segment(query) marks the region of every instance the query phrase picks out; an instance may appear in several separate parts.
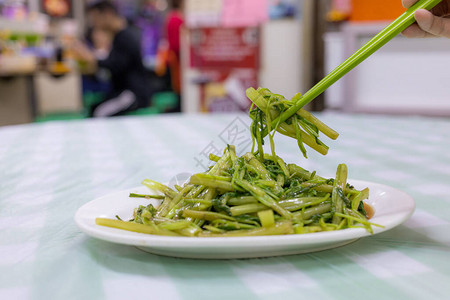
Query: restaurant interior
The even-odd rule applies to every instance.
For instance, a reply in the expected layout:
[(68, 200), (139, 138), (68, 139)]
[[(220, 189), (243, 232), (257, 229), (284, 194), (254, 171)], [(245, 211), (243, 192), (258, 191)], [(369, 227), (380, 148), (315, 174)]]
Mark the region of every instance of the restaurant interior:
[[(244, 90), (249, 87), (265, 87), (290, 99), (296, 94), (306, 92), (390, 22), (404, 11), (400, 1), (301, 1), (263, 1), (262, 5), (250, 0), (244, 10), (219, 0), (205, 1), (187, 0), (180, 15), (183, 19), (179, 31), (179, 52), (174, 58), (168, 42), (167, 19), (171, 10), (170, 1), (160, 0), (134, 1), (118, 0), (113, 1), (121, 15), (141, 31), (141, 53), (148, 86), (146, 102), (137, 109), (124, 113), (130, 115), (148, 115), (175, 112), (188, 113), (208, 113), (244, 111), (250, 106)], [(87, 118), (91, 107), (106, 99), (111, 83), (101, 68), (93, 73), (83, 68), (83, 60), (74, 51), (73, 43), (82, 42), (93, 51), (109, 53), (112, 37), (101, 46), (101, 35), (96, 45), (90, 36), (92, 26), (86, 16), (86, 7), (90, 1), (74, 1), (2, 0), (0, 4), (0, 125), (5, 125)], [(444, 39), (416, 40), (398, 36), (364, 63), (340, 80), (310, 104), (312, 110), (357, 113), (446, 116), (450, 115), (450, 109), (445, 82), (446, 59), (450, 42)], [(198, 44), (194, 37), (203, 37), (202, 43)], [(248, 35), (250, 40), (241, 40), (242, 35)], [(423, 97), (424, 89), (427, 94), (426, 102)], [(432, 77), (422, 76), (434, 72)]]

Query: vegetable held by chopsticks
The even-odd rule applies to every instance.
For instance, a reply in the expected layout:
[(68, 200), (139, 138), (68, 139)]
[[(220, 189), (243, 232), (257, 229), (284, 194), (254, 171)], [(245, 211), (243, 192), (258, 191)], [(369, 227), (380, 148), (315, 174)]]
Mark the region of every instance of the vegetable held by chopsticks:
[(319, 139), (320, 132), (332, 140), (338, 139), (339, 134), (307, 111), (303, 109), (298, 110), (295, 115), (292, 116), (283, 123), (274, 123), (273, 120), (277, 119), (282, 113), (290, 109), (294, 104), (296, 99), (300, 98), (302, 94), (297, 94), (293, 99), (289, 101), (282, 96), (271, 92), (270, 90), (263, 88), (254, 89), (249, 87), (246, 92), (248, 98), (252, 101), (253, 105), (249, 114), (252, 120), (251, 130), (254, 141), (258, 146), (257, 153), (263, 153), (264, 136), (269, 135), (272, 155), (275, 153), (273, 138), (275, 131), (297, 140), (300, 149), (306, 158), (306, 150), (304, 143), (325, 156), (330, 148)]

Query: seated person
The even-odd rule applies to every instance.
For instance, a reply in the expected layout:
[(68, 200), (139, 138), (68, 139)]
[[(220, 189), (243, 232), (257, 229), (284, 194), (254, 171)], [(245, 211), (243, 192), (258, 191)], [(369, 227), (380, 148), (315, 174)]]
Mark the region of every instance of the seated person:
[(141, 38), (140, 31), (136, 28), (129, 26), (125, 18), (120, 16), (115, 6), (107, 1), (100, 1), (87, 7), (87, 15), (92, 27), (109, 33), (113, 38), (110, 53), (105, 57), (97, 56), (82, 43), (77, 41), (74, 45), (73, 50), (77, 58), (87, 64), (89, 69), (95, 72), (98, 68), (108, 70), (110, 74), (111, 88), (102, 102), (93, 106), (90, 112), (90, 116), (95, 117), (104, 117), (121, 115), (134, 110), (148, 106), (148, 102), (149, 94), (146, 70), (142, 63), (141, 46)]

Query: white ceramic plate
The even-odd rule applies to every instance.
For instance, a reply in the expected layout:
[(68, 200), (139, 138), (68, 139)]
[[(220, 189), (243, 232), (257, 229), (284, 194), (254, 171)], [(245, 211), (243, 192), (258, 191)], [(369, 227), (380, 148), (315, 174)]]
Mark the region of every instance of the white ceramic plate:
[[(124, 220), (131, 218), (134, 209), (140, 205), (147, 205), (152, 202), (157, 205), (158, 201), (128, 197), (130, 192), (139, 193), (150, 193), (146, 187), (138, 187), (129, 190), (113, 193), (94, 200), (84, 205), (76, 212), (75, 220), (79, 228), (87, 234), (93, 237), (116, 243), (135, 246), (147, 252), (161, 255), (188, 258), (217, 259), (251, 258), (298, 254), (324, 250), (342, 246), (363, 237), (372, 235), (362, 228), (297, 235), (250, 237), (204, 238), (174, 237), (150, 235), (132, 232), (96, 225), (94, 220), (98, 217), (113, 218), (118, 215)], [(391, 187), (379, 184), (353, 180), (349, 180), (350, 183), (360, 190), (368, 186), (370, 190), (370, 197), (366, 202), (374, 207), (375, 215), (370, 221), (384, 226), (384, 228), (374, 227), (374, 235), (393, 228), (407, 220), (412, 214), (415, 208), (414, 200), (407, 194)]]

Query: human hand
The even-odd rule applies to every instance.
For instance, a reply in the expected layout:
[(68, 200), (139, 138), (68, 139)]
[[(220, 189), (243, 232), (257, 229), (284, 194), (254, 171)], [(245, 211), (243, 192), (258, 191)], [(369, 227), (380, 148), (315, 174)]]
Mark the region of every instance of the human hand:
[(78, 40), (76, 40), (71, 43), (70, 48), (72, 52), (75, 59), (79, 62), (79, 66), (80, 70), (83, 74), (94, 74), (97, 70), (97, 59), (92, 51), (82, 42)]
[(76, 59), (83, 62), (91, 64), (96, 62), (96, 59), (94, 53), (82, 42), (78, 40), (74, 40), (71, 46), (71, 49)]
[[(431, 12), (424, 9), (416, 10), (415, 15), (416, 23), (404, 30), (402, 34), (407, 37), (415, 37), (419, 38), (430, 37), (445, 37), (450, 38), (450, 19), (446, 18), (450, 15), (450, 0), (444, 0), (431, 10)], [(402, 0), (403, 5), (405, 8), (409, 8), (419, 0)]]

